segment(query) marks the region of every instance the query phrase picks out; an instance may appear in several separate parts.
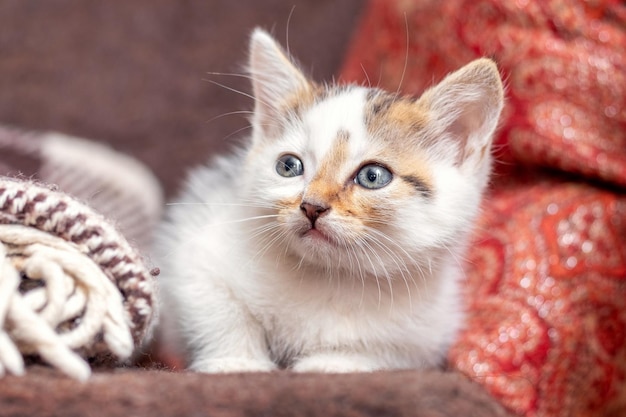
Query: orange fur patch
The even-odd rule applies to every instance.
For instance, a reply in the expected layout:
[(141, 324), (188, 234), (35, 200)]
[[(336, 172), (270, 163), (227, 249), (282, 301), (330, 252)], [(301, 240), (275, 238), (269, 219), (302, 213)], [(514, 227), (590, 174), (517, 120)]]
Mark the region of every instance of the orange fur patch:
[(399, 98), (384, 92), (376, 91), (375, 93), (371, 93), (366, 106), (366, 123), (370, 133), (380, 132), (390, 128), (402, 130), (405, 133), (415, 133), (422, 129), (428, 121), (428, 113), (411, 98), (403, 97)]
[(392, 167), (395, 175), (400, 177), (423, 193), (428, 195), (428, 190), (432, 190), (433, 183), (432, 174), (429, 169), (425, 153), (428, 144), (420, 143), (420, 137), (429, 120), (428, 114), (420, 104), (411, 98), (400, 98), (378, 91), (368, 102), (366, 109), (366, 120), (368, 132), (374, 140), (379, 140), (384, 144), (382, 157), (394, 162)]
[(328, 153), (326, 157), (322, 160), (315, 176), (312, 180), (307, 190), (306, 197), (323, 206), (329, 206), (335, 203), (339, 200), (339, 193), (344, 187), (342, 179), (336, 177), (338, 168), (346, 163), (349, 157), (348, 152), (349, 133), (340, 130), (331, 149)]

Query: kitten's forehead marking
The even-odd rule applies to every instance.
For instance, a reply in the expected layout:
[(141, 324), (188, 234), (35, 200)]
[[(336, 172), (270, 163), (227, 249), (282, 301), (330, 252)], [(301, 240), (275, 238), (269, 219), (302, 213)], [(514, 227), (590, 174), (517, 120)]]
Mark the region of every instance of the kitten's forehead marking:
[[(329, 95), (314, 106), (305, 114), (304, 121), (308, 128), (309, 140), (312, 145), (311, 149), (317, 161), (323, 161), (329, 152), (332, 152), (337, 143), (337, 138), (342, 137), (346, 139), (353, 137), (367, 138), (367, 133), (364, 123), (364, 106), (366, 93), (365, 89), (356, 87), (340, 91), (335, 95)], [(363, 150), (358, 147), (366, 146), (362, 141), (347, 140), (345, 151), (355, 157)]]
[(341, 168), (345, 166), (350, 157), (348, 148), (349, 144), (350, 134), (345, 130), (340, 130), (337, 134), (331, 148), (322, 160), (315, 175), (307, 188), (306, 199), (312, 199), (318, 202), (323, 202), (330, 203), (337, 195), (339, 191), (344, 187), (341, 178), (337, 173)]
[[(364, 104), (366, 100), (366, 90), (358, 87), (329, 90), (324, 98), (306, 113), (304, 120), (307, 126), (311, 146), (310, 150), (317, 165), (314, 169), (315, 174), (308, 184), (304, 198), (323, 203), (330, 203), (336, 200), (338, 195), (345, 186), (345, 179), (352, 174), (353, 167), (351, 161), (359, 161), (368, 150), (367, 133), (364, 122)], [(358, 137), (364, 140), (351, 140)]]

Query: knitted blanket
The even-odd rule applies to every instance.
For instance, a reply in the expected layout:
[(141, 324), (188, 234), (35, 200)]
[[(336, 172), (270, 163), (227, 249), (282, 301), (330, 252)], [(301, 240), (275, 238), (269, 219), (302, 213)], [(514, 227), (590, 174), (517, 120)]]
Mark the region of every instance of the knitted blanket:
[[(128, 360), (144, 338), (155, 315), (155, 292), (153, 280), (138, 252), (131, 246), (112, 222), (77, 199), (53, 186), (40, 185), (31, 180), (0, 177), (0, 374), (8, 373), (20, 375), (25, 372), (24, 361), (40, 360), (54, 366), (75, 379), (84, 380), (91, 374), (88, 363), (111, 364)], [(47, 142), (60, 140), (60, 136), (28, 134), (12, 129), (0, 129), (0, 148), (5, 156), (19, 153), (34, 160), (36, 148), (41, 152), (49, 147)], [(64, 181), (86, 182), (90, 179), (88, 168), (73, 178), (71, 173), (76, 161), (65, 157), (65, 166), (58, 166), (54, 174), (64, 173)], [(105, 158), (103, 154), (93, 156), (91, 147), (82, 157), (93, 162)], [(107, 181), (98, 180), (95, 191), (112, 192), (104, 189)], [(79, 145), (79, 140), (64, 137), (66, 144)], [(19, 162), (19, 158), (4, 159), (5, 164)], [(113, 158), (110, 162), (125, 162), (130, 167), (130, 162)], [(49, 163), (51, 158), (41, 158)], [(46, 176), (45, 168), (40, 175)], [(36, 140), (40, 146), (33, 146)]]

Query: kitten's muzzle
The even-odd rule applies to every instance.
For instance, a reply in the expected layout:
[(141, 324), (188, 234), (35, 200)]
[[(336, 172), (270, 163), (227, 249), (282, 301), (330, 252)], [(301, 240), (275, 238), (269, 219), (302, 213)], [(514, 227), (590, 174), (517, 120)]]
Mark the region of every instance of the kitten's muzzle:
[(300, 208), (311, 222), (312, 227), (315, 228), (315, 223), (319, 217), (323, 216), (323, 215), (327, 214), (330, 208), (317, 205), (306, 202), (302, 202)]

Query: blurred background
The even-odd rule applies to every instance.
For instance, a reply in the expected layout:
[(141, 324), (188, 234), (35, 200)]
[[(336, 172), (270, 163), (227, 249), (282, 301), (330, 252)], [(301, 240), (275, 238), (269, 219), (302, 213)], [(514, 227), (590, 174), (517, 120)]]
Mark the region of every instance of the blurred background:
[(365, 0), (249, 0), (235, 1), (213, 0), (141, 0), (106, 2), (87, 0), (2, 0), (0, 4), (0, 124), (35, 130), (52, 130), (108, 143), (114, 148), (137, 158), (154, 171), (170, 197), (188, 167), (209, 159), (208, 155), (222, 150), (246, 132), (247, 121), (244, 114), (214, 118), (228, 112), (252, 109), (251, 99), (205, 81), (210, 79), (245, 92), (250, 92), (249, 81), (243, 78), (211, 75), (207, 72), (242, 73), (247, 57), (248, 36), (254, 27), (260, 26), (273, 33), (282, 44), (287, 45), (306, 71), (318, 80), (329, 80), (341, 65), (344, 52)]

